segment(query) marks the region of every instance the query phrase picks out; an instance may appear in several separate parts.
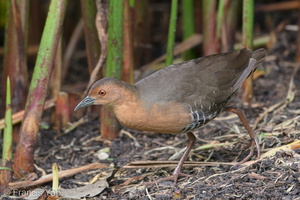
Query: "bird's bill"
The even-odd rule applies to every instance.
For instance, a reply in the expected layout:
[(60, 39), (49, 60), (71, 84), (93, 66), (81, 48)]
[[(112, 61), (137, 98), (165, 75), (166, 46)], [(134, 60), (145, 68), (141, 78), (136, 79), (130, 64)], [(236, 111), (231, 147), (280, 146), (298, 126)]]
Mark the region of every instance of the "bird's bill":
[(81, 108), (94, 104), (95, 100), (95, 99), (88, 96), (87, 96), (75, 107), (74, 111), (75, 111)]

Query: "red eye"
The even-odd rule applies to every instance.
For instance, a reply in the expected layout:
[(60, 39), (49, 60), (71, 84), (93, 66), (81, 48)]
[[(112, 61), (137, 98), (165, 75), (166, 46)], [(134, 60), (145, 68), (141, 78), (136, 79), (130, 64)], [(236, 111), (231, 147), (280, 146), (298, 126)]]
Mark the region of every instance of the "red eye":
[(102, 96), (106, 95), (106, 91), (102, 89), (98, 92), (99, 93), (97, 94)]

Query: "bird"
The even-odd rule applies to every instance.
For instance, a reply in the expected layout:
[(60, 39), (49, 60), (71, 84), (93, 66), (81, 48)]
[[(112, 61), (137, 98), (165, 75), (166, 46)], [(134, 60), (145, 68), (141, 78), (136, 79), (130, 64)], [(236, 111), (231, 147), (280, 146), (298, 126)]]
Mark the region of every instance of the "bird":
[(166, 179), (174, 179), (174, 184), (176, 184), (179, 176), (184, 175), (181, 171), (183, 164), (192, 148), (196, 140), (196, 138), (192, 131), (197, 129), (215, 118), (222, 112), (227, 110), (236, 113), (242, 122), (251, 138), (251, 150), (249, 154), (241, 163), (246, 161), (253, 156), (254, 149), (255, 145), (257, 149), (257, 157), (260, 157), (260, 147), (256, 136), (241, 111), (234, 107), (227, 107), (227, 103), (242, 85), (248, 76), (253, 73), (263, 60), (266, 54), (266, 50), (262, 48), (254, 51), (244, 47), (243, 49), (230, 52), (215, 54), (171, 65), (157, 71), (132, 85), (121, 80), (111, 77), (106, 77), (95, 82), (90, 88), (87, 96), (75, 107), (74, 111), (87, 106), (94, 105), (107, 105), (111, 106), (118, 120), (125, 126), (132, 129), (161, 133), (175, 134), (186, 133), (189, 141), (186, 149), (173, 172), (173, 175)]

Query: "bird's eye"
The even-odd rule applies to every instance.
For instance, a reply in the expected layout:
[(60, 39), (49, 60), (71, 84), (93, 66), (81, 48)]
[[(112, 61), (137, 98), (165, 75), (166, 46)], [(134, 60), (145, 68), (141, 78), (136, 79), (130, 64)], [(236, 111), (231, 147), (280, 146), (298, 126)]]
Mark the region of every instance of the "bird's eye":
[(98, 92), (99, 93), (97, 94), (102, 96), (106, 95), (106, 91), (102, 89)]

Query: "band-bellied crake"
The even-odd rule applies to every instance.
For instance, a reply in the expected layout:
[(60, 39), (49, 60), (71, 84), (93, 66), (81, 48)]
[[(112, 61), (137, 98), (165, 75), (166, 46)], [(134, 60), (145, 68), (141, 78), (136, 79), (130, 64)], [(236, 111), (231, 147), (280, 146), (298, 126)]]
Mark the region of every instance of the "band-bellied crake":
[(237, 114), (251, 137), (251, 149), (249, 154), (241, 163), (247, 161), (253, 154), (255, 144), (257, 148), (258, 158), (260, 154), (260, 148), (256, 137), (242, 113), (235, 108), (228, 108), (226, 105), (233, 95), (241, 86), (247, 77), (255, 70), (265, 57), (266, 52), (265, 48), (254, 51), (245, 48), (237, 51), (212, 55), (195, 59), (166, 67), (143, 79), (132, 85), (114, 78), (104, 78), (94, 83), (90, 89), (88, 95), (76, 106), (75, 110), (90, 105), (110, 105), (119, 121), (124, 125), (130, 128), (139, 130), (173, 134), (186, 133), (189, 139), (187, 148), (170, 178), (174, 179), (176, 183), (181, 171), (182, 166), (195, 142), (195, 137), (192, 131), (200, 127), (216, 117), (221, 112), (225, 110), (231, 111)]

